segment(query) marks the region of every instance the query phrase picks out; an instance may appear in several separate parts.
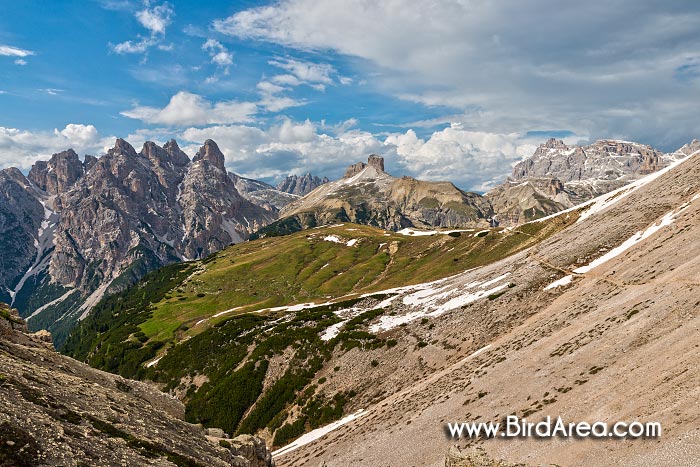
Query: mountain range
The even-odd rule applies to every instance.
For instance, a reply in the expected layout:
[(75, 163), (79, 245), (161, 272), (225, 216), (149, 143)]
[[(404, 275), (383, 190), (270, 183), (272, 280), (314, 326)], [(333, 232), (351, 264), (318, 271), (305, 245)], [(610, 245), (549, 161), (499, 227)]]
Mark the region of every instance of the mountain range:
[(388, 175), (382, 158), (372, 154), (367, 162), (351, 165), (342, 179), (334, 181), (309, 175), (290, 175), (275, 187), (226, 171), (224, 156), (214, 141), (207, 140), (191, 160), (172, 139), (161, 147), (148, 141), (139, 152), (120, 138), (103, 157), (85, 156), (83, 160), (71, 149), (34, 164), (26, 177), (16, 168), (0, 171), (0, 209), (3, 249), (14, 253), (4, 256), (0, 273), (0, 299), (17, 307), (32, 329), (49, 328), (59, 344), (75, 321), (84, 318), (103, 296), (119, 291), (163, 265), (203, 258), (228, 246), (252, 238), (269, 237), (336, 222), (354, 222), (396, 231), (407, 228), (482, 228), (517, 225), (525, 221), (550, 215), (613, 189), (663, 167), (699, 145), (697, 141), (668, 156), (646, 145), (607, 140), (572, 148), (554, 138), (541, 145), (533, 156), (516, 165), (509, 180), (484, 195), (461, 190), (449, 182), (432, 182)]

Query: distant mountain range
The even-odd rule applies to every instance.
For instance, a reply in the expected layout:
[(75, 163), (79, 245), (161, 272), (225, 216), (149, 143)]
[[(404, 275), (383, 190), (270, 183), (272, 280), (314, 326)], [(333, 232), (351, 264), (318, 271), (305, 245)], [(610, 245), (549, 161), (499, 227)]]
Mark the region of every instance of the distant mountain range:
[(120, 138), (114, 147), (101, 157), (85, 156), (83, 162), (72, 149), (53, 155), (49, 161), (38, 161), (26, 177), (14, 167), (0, 171), (0, 245), (5, 253), (0, 260), (0, 299), (18, 308), (32, 329), (49, 328), (59, 343), (76, 320), (86, 315), (103, 296), (123, 289), (151, 271), (166, 264), (203, 258), (229, 245), (249, 238), (283, 234), (335, 222), (353, 222), (394, 230), (406, 228), (479, 228), (500, 225), (513, 225), (560, 211), (659, 169), (699, 147), (697, 140), (672, 154), (664, 154), (646, 145), (607, 140), (572, 148), (553, 138), (539, 147), (533, 156), (516, 165), (509, 180), (485, 195), (462, 191), (449, 182), (432, 182), (388, 175), (382, 158), (373, 154), (367, 162), (351, 165), (342, 179), (334, 181), (310, 175), (290, 175), (276, 187), (226, 171), (222, 153), (214, 141), (207, 140), (191, 161), (173, 139), (162, 147), (148, 141), (139, 152)]

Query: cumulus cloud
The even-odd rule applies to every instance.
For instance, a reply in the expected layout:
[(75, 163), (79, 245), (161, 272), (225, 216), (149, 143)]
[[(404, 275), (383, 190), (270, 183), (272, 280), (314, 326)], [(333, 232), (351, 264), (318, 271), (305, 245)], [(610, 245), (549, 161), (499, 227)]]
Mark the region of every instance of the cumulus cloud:
[(288, 88), (263, 80), (256, 85), (257, 89), (260, 96), (259, 105), (268, 112), (278, 112), (287, 108), (304, 105), (306, 102), (305, 100), (295, 99), (288, 96), (280, 95), (282, 93), (288, 90)]
[(230, 170), (243, 175), (271, 180), (280, 178), (290, 173), (302, 174), (311, 171), (320, 175), (339, 176), (341, 169), (351, 161), (364, 160), (370, 152), (380, 152), (383, 148), (383, 144), (369, 133), (360, 131), (350, 132), (335, 137), (324, 133), (319, 133), (317, 127), (309, 120), (299, 123), (287, 119), (265, 130), (249, 126), (236, 125), (211, 127), (200, 129), (193, 128), (185, 130), (179, 137), (194, 144), (187, 148), (191, 153), (203, 141), (210, 138), (216, 141), (226, 156), (227, 166)]
[(114, 137), (102, 137), (93, 125), (73, 124), (68, 124), (63, 130), (55, 129), (51, 132), (35, 132), (12, 128), (0, 127), (0, 167), (7, 167), (14, 166), (24, 170), (28, 170), (35, 161), (43, 159), (47, 159), (53, 154), (71, 148), (82, 154), (86, 153), (101, 154), (106, 147), (114, 143)]
[(146, 36), (139, 35), (137, 39), (133, 40), (129, 40), (116, 44), (110, 44), (111, 49), (118, 54), (142, 54), (147, 52), (151, 48), (156, 46), (161, 50), (167, 51), (172, 50), (172, 45), (166, 45), (162, 44), (167, 28), (171, 24), (174, 11), (168, 2), (150, 8), (148, 1), (145, 1), (143, 9), (136, 11), (134, 15), (136, 19), (150, 34)]
[(524, 157), (532, 154), (540, 142), (519, 133), (505, 134), (469, 131), (456, 124), (440, 131), (436, 131), (428, 138), (419, 138), (413, 130), (387, 136), (384, 142), (387, 147), (393, 148), (397, 156), (397, 162), (408, 172), (427, 180), (449, 180), (471, 190), (485, 191), (503, 181), (510, 172), (511, 167)]
[(221, 66), (227, 66), (233, 64), (233, 58), (232, 54), (228, 51), (226, 47), (218, 41), (213, 39), (208, 39), (202, 46), (202, 50), (209, 52), (211, 59), (212, 63)]
[(337, 73), (335, 68), (331, 65), (323, 63), (317, 63), (302, 61), (294, 59), (279, 59), (268, 61), (269, 64), (287, 71), (301, 82), (330, 84), (334, 81), (331, 76)]
[[(486, 191), (504, 180), (510, 173), (513, 165), (534, 152), (542, 137), (516, 133), (506, 134), (469, 131), (456, 124), (421, 139), (412, 129), (402, 133), (392, 133), (382, 138), (365, 131), (353, 129), (355, 121), (351, 120), (335, 126), (317, 125), (310, 121), (298, 122), (287, 119), (265, 130), (246, 125), (223, 125), (206, 128), (189, 128), (178, 136), (191, 144), (188, 148), (192, 153), (203, 140), (210, 138), (217, 142), (226, 156), (229, 170), (254, 178), (263, 178), (271, 181), (290, 173), (299, 174), (309, 172), (334, 178), (340, 177), (349, 164), (365, 160), (369, 154), (376, 153), (385, 156), (387, 171), (397, 176), (408, 175), (427, 180), (450, 180), (462, 189)], [(567, 141), (572, 143), (579, 138), (572, 136)]]
[[(700, 83), (695, 77), (700, 41), (696, 26), (700, 20), (700, 3), (694, 1), (641, 3), (631, 0), (611, 2), (574, 2), (564, 6), (556, 0), (535, 0), (531, 2), (467, 2), (455, 0), (410, 0), (375, 2), (360, 0), (282, 0), (265, 6), (249, 8), (212, 23), (216, 31), (241, 38), (267, 41), (304, 51), (333, 51), (353, 58), (363, 71), (371, 67), (379, 71), (370, 82), (378, 91), (423, 104), (451, 107), (465, 113), (462, 122), (478, 130), (502, 133), (521, 133), (538, 128), (560, 128), (604, 138), (613, 134), (673, 148), (700, 132), (700, 125), (684, 102), (695, 101)], [(625, 115), (610, 116), (617, 109), (631, 110)], [(636, 108), (644, 109), (643, 114), (633, 113)]]
[(156, 6), (150, 9), (146, 8), (137, 12), (135, 16), (140, 24), (147, 29), (153, 34), (165, 34), (167, 27), (171, 22), (174, 11), (168, 3), (164, 3), (164, 4)]
[[(365, 160), (369, 154), (376, 153), (385, 157), (387, 171), (395, 176), (408, 175), (427, 180), (448, 180), (467, 190), (485, 191), (504, 180), (510, 173), (514, 163), (533, 153), (544, 136), (515, 133), (493, 133), (472, 131), (455, 124), (421, 138), (412, 130), (388, 134), (382, 137), (354, 128), (357, 122), (353, 119), (335, 125), (317, 124), (309, 120), (301, 122), (283, 119), (265, 128), (242, 124), (217, 124), (203, 128), (190, 127), (176, 133), (169, 127), (137, 130), (126, 137), (137, 148), (149, 139), (162, 143), (176, 135), (184, 150), (193, 156), (204, 140), (211, 138), (217, 142), (225, 155), (229, 170), (250, 177), (274, 181), (288, 174), (312, 173), (338, 179), (349, 164)], [(114, 137), (103, 137), (93, 125), (71, 124), (51, 132), (36, 132), (0, 127), (0, 167), (15, 166), (26, 170), (37, 160), (71, 147), (80, 153), (100, 154), (113, 145)], [(194, 99), (195, 107), (208, 111), (208, 117), (189, 113), (176, 103), (170, 111), (185, 118), (212, 118), (223, 108), (200, 99)], [(165, 109), (155, 109), (149, 118), (165, 119), (165, 125), (172, 125), (171, 120), (159, 113)], [(571, 144), (580, 139), (572, 134), (566, 141)]]
[(161, 108), (146, 106), (136, 106), (129, 110), (121, 112), (122, 115), (151, 124), (159, 124), (175, 126), (185, 126), (189, 125), (196, 126), (214, 124), (225, 124), (247, 122), (251, 122), (258, 109), (256, 104), (248, 102), (226, 101), (211, 103), (199, 95), (181, 91), (174, 95), (166, 106)]

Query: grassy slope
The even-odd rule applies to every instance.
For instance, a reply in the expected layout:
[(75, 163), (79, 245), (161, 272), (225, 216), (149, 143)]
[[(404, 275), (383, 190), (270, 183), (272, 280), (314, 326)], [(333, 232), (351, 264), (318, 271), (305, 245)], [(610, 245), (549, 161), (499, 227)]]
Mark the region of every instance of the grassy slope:
[[(203, 328), (193, 329), (196, 323), (221, 311), (242, 306), (238, 313), (291, 304), (332, 299), (350, 294), (374, 291), (437, 279), (501, 259), (534, 244), (570, 222), (563, 219), (554, 219), (548, 222), (528, 224), (509, 232), (494, 228), (486, 236), (476, 237), (474, 232), (464, 232), (458, 237), (443, 234), (411, 237), (366, 226), (347, 224), (304, 231), (290, 235), (248, 242), (227, 248), (198, 264), (190, 278), (154, 305), (153, 316), (139, 326), (150, 339), (169, 340), (179, 328), (188, 327), (188, 336)], [(358, 239), (353, 246), (322, 240), (327, 235), (334, 235), (345, 241)], [(218, 320), (230, 318), (230, 313)]]
[[(198, 262), (176, 264), (151, 273), (137, 285), (103, 300), (89, 317), (74, 329), (62, 351), (99, 368), (133, 378), (156, 381), (184, 396), (189, 421), (223, 428), (232, 433), (254, 433), (264, 429), (277, 447), (315, 427), (343, 416), (345, 401), (355, 396), (353, 391), (326, 395), (316, 392), (321, 380), (316, 376), (333, 355), (354, 348), (365, 350), (395, 345), (368, 332), (368, 323), (384, 310), (368, 311), (345, 324), (336, 338), (322, 342), (320, 334), (339, 319), (332, 311), (353, 305), (359, 292), (375, 291), (441, 278), (464, 270), (497, 261), (538, 242), (574, 222), (578, 216), (572, 215), (539, 223), (527, 224), (511, 231), (496, 229), (484, 233), (464, 232), (457, 236), (443, 235), (410, 237), (352, 224), (324, 227), (290, 235), (236, 245)], [(335, 301), (332, 305), (294, 312), (246, 313), (265, 307), (312, 301)], [(269, 387), (263, 385), (271, 361), (282, 358), (289, 365)], [(143, 364), (153, 359), (164, 345), (168, 350), (156, 366), (148, 368)], [(332, 234), (346, 241), (358, 239), (354, 246), (322, 240)], [(213, 320), (212, 314), (238, 306), (243, 308)], [(195, 378), (206, 378), (201, 386), (194, 385)]]

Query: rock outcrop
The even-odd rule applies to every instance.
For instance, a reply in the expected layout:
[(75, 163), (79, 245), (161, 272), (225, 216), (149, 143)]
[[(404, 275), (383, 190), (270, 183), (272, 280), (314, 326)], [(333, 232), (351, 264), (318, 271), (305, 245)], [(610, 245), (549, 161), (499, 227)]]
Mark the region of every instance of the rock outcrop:
[(350, 178), (358, 174), (363, 171), (367, 167), (373, 167), (377, 172), (384, 173), (384, 158), (377, 155), (373, 154), (368, 157), (368, 163), (359, 162), (348, 167), (345, 173), (344, 178)]
[(151, 386), (97, 370), (70, 358), (58, 354), (43, 342), (42, 338), (24, 333), (22, 320), (4, 304), (0, 304), (0, 441), (0, 465), (7, 467), (84, 465), (105, 466), (123, 465), (136, 467), (146, 465), (211, 467), (273, 467), (274, 463), (264, 441), (253, 436), (241, 436), (224, 443), (206, 437), (203, 427), (184, 422), (184, 408), (181, 403)]
[(513, 463), (492, 459), (483, 448), (477, 447), (466, 450), (462, 450), (457, 447), (453, 446), (449, 450), (445, 460), (445, 467), (527, 467), (527, 464), (517, 463)]
[(509, 179), (486, 194), (496, 213), (495, 220), (502, 225), (513, 225), (555, 213), (621, 187), (641, 177), (661, 169), (673, 161), (686, 156), (691, 152), (692, 143), (671, 155), (666, 155), (650, 146), (637, 143), (614, 140), (600, 140), (586, 146), (569, 146), (559, 139), (551, 138), (538, 147), (532, 156), (515, 165)]
[(519, 163), (514, 167), (511, 178), (515, 180), (536, 177), (546, 177), (555, 178), (565, 183), (571, 182), (602, 181), (623, 183), (635, 177), (653, 172), (665, 166), (663, 153), (649, 146), (637, 143), (612, 140), (601, 140), (587, 146), (568, 146), (563, 141), (552, 138), (538, 147), (533, 156)]
[(276, 188), (266, 183), (257, 180), (246, 178), (234, 173), (229, 172), (229, 176), (240, 194), (249, 201), (275, 214), (286, 205), (299, 198), (299, 195)]
[[(83, 176), (85, 168), (77, 153), (71, 149), (69, 149), (60, 153), (54, 154), (48, 162), (44, 161), (38, 161), (30, 170), (28, 177), (36, 186), (50, 195), (55, 195), (63, 192), (70, 188), (77, 180)], [(91, 161), (88, 159), (85, 161), (89, 164)]]
[(261, 236), (274, 235), (300, 229), (338, 222), (354, 222), (394, 230), (410, 227), (422, 228), (445, 227), (482, 227), (490, 225), (492, 213), (490, 204), (477, 194), (462, 191), (449, 182), (432, 182), (417, 180), (410, 177), (396, 178), (384, 172), (384, 159), (372, 154), (366, 164), (362, 162), (349, 166), (343, 179), (324, 184), (302, 198), (284, 207), (280, 213), (280, 219), (257, 234)]
[(87, 155), (83, 163), (73, 150), (56, 154), (47, 162), (37, 162), (30, 171), (29, 181), (16, 169), (5, 169), (0, 176), (0, 227), (8, 230), (3, 247), (18, 254), (6, 256), (0, 277), (0, 298), (13, 303), (26, 317), (41, 309), (29, 322), (32, 329), (49, 328), (59, 342), (65, 332), (53, 326), (59, 320), (68, 327), (104, 295), (134, 282), (153, 269), (178, 261), (204, 257), (229, 245), (247, 239), (249, 235), (276, 218), (276, 212), (257, 205), (241, 196), (225, 169), (224, 156), (214, 141), (207, 140), (191, 162), (173, 139), (162, 147), (147, 141), (139, 153), (124, 139), (117, 139), (114, 147), (99, 159)]
[(280, 191), (299, 196), (304, 196), (320, 186), (330, 181), (326, 176), (322, 179), (317, 176), (314, 176), (309, 173), (301, 176), (295, 175), (289, 175), (275, 187)]

